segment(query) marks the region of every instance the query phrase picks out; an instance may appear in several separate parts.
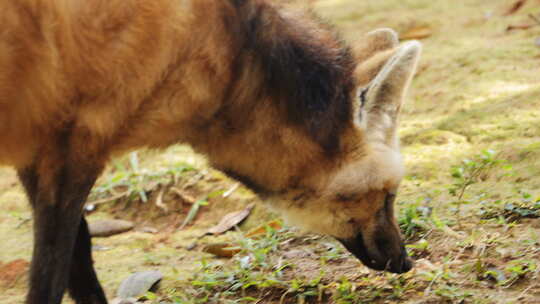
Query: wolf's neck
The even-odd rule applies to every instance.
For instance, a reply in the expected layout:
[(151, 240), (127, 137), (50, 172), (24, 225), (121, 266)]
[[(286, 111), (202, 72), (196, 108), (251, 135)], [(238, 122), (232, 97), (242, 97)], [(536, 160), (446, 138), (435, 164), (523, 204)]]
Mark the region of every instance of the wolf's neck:
[[(289, 9), (281, 9), (261, 1), (245, 1), (238, 9), (240, 29), (244, 38), (240, 52), (242, 71), (253, 69), (258, 73), (257, 78), (263, 81), (259, 93), (270, 97), (273, 103), (282, 110), (287, 122), (297, 125), (326, 150), (330, 152), (339, 149), (339, 139), (345, 125), (344, 121), (349, 121), (352, 114), (351, 98), (354, 90), (354, 80), (353, 73), (355, 65), (350, 51), (332, 29), (306, 12), (296, 12)], [(243, 87), (244, 83), (238, 81), (239, 86)]]
[(354, 66), (351, 54), (331, 30), (306, 15), (287, 13), (263, 2), (247, 1), (237, 8), (236, 27), (239, 31), (231, 39), (237, 55), (232, 67), (232, 80), (221, 107), (206, 130), (208, 135), (194, 146), (208, 156), (214, 165), (256, 188), (264, 188), (274, 191), (302, 184), (304, 178), (319, 167), (323, 168), (328, 156), (340, 152), (340, 140), (351, 114), (351, 98), (354, 80), (352, 74)]

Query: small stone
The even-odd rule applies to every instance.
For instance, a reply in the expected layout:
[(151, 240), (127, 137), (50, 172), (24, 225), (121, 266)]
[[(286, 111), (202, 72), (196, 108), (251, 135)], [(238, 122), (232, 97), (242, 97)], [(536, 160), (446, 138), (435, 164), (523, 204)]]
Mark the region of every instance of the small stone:
[(96, 205), (94, 204), (88, 204), (87, 206), (86, 204), (84, 208), (85, 212), (89, 213), (92, 212), (96, 210)]
[(117, 297), (121, 299), (138, 298), (142, 296), (147, 292), (151, 290), (160, 282), (163, 277), (162, 273), (158, 271), (144, 271), (142, 272), (138, 272), (131, 275), (122, 282), (117, 292)]
[(111, 301), (111, 304), (135, 304), (137, 303), (137, 299), (133, 298), (122, 299), (120, 298), (116, 298)]
[(92, 237), (106, 237), (125, 232), (133, 229), (134, 225), (132, 222), (123, 220), (100, 220), (93, 222), (89, 223), (89, 232)]
[(92, 244), (92, 251), (107, 251), (112, 249), (112, 247), (104, 246), (97, 244)]
[(303, 250), (296, 249), (294, 250), (287, 251), (283, 253), (284, 258), (288, 259), (292, 259), (305, 258), (309, 257), (312, 255), (308, 252)]
[(148, 226), (147, 226), (140, 228), (140, 232), (155, 234), (159, 232), (158, 231), (156, 228)]

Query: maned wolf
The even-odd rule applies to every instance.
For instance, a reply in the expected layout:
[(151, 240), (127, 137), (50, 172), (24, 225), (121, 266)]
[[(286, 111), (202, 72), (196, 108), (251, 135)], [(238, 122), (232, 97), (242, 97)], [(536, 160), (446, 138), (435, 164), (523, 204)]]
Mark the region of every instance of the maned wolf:
[(92, 264), (89, 233), (83, 214), (83, 203), (110, 156), (140, 147), (160, 148), (176, 143), (186, 143), (207, 156), (213, 165), (250, 186), (292, 223), (311, 231), (334, 236), (370, 268), (400, 273), (409, 270), (413, 265), (406, 253), (394, 218), (393, 203), (403, 172), (396, 133), (396, 126), (402, 101), (415, 69), (421, 48), (417, 41), (398, 46), (396, 35), (390, 30), (377, 30), (360, 39), (353, 51), (344, 45), (329, 27), (308, 14), (278, 7), (269, 0), (3, 0), (0, 6), (0, 163), (15, 167), (33, 208), (35, 237), (27, 304), (60, 303), (66, 287), (77, 303), (107, 303)]

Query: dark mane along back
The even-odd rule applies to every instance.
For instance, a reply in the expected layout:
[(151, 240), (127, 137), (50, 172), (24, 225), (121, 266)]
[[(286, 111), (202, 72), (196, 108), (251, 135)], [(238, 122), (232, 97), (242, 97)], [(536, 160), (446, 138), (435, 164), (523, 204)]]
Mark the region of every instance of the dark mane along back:
[(264, 75), (264, 87), (268, 90), (262, 94), (269, 94), (281, 102), (290, 122), (302, 125), (312, 138), (322, 145), (327, 152), (335, 152), (339, 147), (339, 135), (350, 119), (352, 108), (350, 98), (354, 85), (353, 75), (354, 63), (351, 52), (327, 25), (310, 16), (295, 14), (286, 10), (280, 10), (263, 1), (233, 0), (239, 10), (242, 21), (242, 33), (245, 38), (244, 52), (251, 52), (260, 64)]

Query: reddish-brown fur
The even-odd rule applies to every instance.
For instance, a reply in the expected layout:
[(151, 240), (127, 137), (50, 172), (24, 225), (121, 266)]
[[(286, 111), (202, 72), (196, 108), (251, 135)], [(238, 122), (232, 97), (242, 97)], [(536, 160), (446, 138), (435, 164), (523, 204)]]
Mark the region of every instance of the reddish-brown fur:
[[(81, 210), (87, 195), (109, 158), (116, 154), (142, 147), (159, 148), (178, 143), (188, 143), (207, 156), (213, 165), (250, 185), (270, 198), (274, 206), (289, 213), (290, 218), (312, 230), (338, 237), (354, 252), (352, 237), (363, 230), (366, 247), (388, 247), (388, 251), (366, 259), (392, 261), (388, 256), (397, 256), (404, 263), (403, 250), (391, 209), (383, 203), (398, 186), (402, 172), (395, 132), (395, 120), (418, 54), (417, 46), (396, 52), (396, 39), (387, 32), (368, 36), (353, 55), (330, 28), (308, 14), (277, 7), (264, 0), (6, 0), (0, 3), (0, 163), (15, 166), (35, 211), (35, 243), (28, 303), (59, 303), (66, 287), (78, 303), (107, 303), (91, 265), (89, 235)], [(371, 102), (361, 110), (356, 91), (366, 88), (383, 67), (399, 76), (381, 78), (385, 85), (377, 87), (374, 93), (364, 90)], [(302, 213), (314, 211), (321, 225), (302, 221)], [(373, 131), (367, 132), (360, 121), (365, 114), (372, 118), (366, 123)], [(392, 271), (406, 271), (410, 266), (396, 265)], [(389, 58), (397, 60), (397, 66), (386, 62)], [(384, 238), (376, 238), (377, 230)]]
[[(242, 55), (239, 49), (243, 34), (239, 24), (231, 24), (238, 13), (225, 1), (99, 1), (31, 1), (23, 0), (0, 3), (5, 19), (1, 43), (0, 68), (2, 72), (0, 106), (0, 140), (5, 148), (0, 151), (0, 162), (22, 167), (29, 165), (37, 154), (61, 131), (69, 129), (72, 137), (84, 137), (84, 149), (96, 149), (104, 157), (138, 147), (164, 147), (177, 142), (189, 142), (198, 150), (218, 158), (216, 164), (246, 175), (252, 175), (255, 161), (260, 172), (273, 172), (274, 161), (261, 158), (257, 151), (271, 149), (267, 154), (280, 154), (284, 160), (301, 153), (307, 164), (321, 157), (321, 148), (306, 139), (302, 131), (291, 126), (286, 133), (275, 135), (275, 125), (291, 124), (267, 92), (261, 92), (264, 76), (259, 63), (241, 66), (246, 70), (237, 71), (238, 55), (255, 57), (255, 54)], [(296, 173), (305, 171), (303, 164), (280, 164), (283, 180), (276, 180), (276, 174), (256, 178), (258, 182), (272, 188), (283, 187)], [(340, 46), (330, 32), (322, 31), (318, 34), (329, 50)], [(259, 58), (242, 58), (250, 63)], [(223, 100), (232, 95), (235, 99)], [(255, 107), (253, 99), (259, 99)]]

